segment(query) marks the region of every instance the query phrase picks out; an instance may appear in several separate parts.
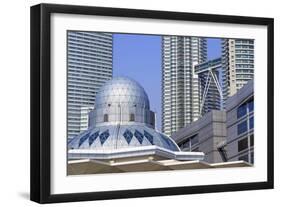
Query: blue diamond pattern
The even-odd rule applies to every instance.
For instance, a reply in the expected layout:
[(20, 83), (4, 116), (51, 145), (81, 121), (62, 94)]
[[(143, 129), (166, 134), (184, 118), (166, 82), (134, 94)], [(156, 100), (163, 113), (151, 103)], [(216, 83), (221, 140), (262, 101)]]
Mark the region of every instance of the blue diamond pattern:
[(104, 131), (103, 133), (101, 133), (99, 137), (100, 139), (101, 144), (103, 145), (105, 141), (106, 141), (110, 134), (109, 135), (109, 130)]
[(145, 130), (144, 131), (144, 135), (153, 146), (153, 136)]
[(89, 133), (89, 132), (87, 133), (80, 138), (79, 143), (79, 148), (83, 143), (88, 137)]
[(98, 131), (94, 133), (89, 137), (88, 142), (89, 140), (89, 146), (93, 145), (92, 144), (96, 139), (99, 135), (99, 131)]
[(142, 144), (143, 138), (143, 134), (137, 130), (136, 129), (134, 135), (138, 140), (140, 144)]
[(130, 130), (126, 129), (126, 130), (123, 134), (123, 135), (126, 140), (129, 145), (133, 137), (133, 134)]

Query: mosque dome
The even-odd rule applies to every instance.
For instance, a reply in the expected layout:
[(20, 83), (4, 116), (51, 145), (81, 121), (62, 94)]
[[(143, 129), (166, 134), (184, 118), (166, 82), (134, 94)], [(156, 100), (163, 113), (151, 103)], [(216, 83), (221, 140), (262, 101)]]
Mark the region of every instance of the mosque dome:
[(180, 150), (176, 143), (170, 138), (154, 129), (155, 117), (154, 112), (150, 111), (149, 100), (145, 91), (141, 85), (132, 79), (121, 77), (111, 79), (101, 87), (96, 97), (95, 107), (91, 117), (89, 118), (93, 124), (89, 128), (89, 129), (70, 140), (68, 147), (70, 149), (89, 149), (99, 151), (129, 148), (132, 147), (155, 146), (172, 151), (180, 151)]
[(117, 123), (128, 124), (132, 124), (133, 122), (141, 124), (144, 124), (149, 127), (154, 128), (155, 126), (155, 113), (150, 110), (149, 100), (147, 95), (145, 91), (141, 85), (135, 81), (129, 78), (121, 77), (115, 77), (107, 82), (101, 87), (96, 96), (94, 110), (90, 116), (90, 127), (97, 127), (107, 125), (116, 125)]
[(149, 110), (150, 106), (149, 105), (149, 100), (147, 95), (145, 91), (141, 85), (135, 81), (129, 78), (123, 77), (115, 77), (109, 81), (104, 84), (100, 89), (96, 96), (95, 103), (95, 108), (98, 108), (110, 105), (118, 105), (135, 106), (140, 108), (144, 108)]

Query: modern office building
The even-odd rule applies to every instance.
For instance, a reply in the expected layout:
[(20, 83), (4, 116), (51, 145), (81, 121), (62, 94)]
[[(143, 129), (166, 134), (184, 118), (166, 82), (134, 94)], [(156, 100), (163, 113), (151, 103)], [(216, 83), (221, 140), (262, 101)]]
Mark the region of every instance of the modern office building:
[(221, 151), (219, 147), (221, 143), (225, 143), (227, 134), (226, 129), (226, 112), (224, 111), (212, 110), (207, 113), (202, 117), (196, 121), (179, 130), (171, 136), (173, 140), (177, 143), (182, 151), (200, 151), (205, 154), (204, 161), (211, 163), (217, 163), (226, 161), (226, 156), (225, 152)]
[(254, 83), (252, 79), (244, 86), (233, 96), (229, 98), (226, 102), (227, 118), (227, 145), (226, 145), (228, 160), (231, 161), (242, 160), (246, 161), (250, 163), (254, 163)]
[(106, 81), (112, 78), (112, 34), (104, 33), (88, 32), (70, 31), (67, 34), (68, 39), (67, 44), (67, 86), (67, 137), (71, 138), (78, 134), (85, 129), (81, 119), (81, 113), (84, 113), (84, 109), (88, 107), (93, 107), (95, 103), (95, 97), (98, 90)]
[(195, 66), (195, 73), (197, 73), (198, 74), (200, 90), (200, 106), (199, 111), (201, 116), (208, 112), (212, 110), (221, 110), (222, 108), (223, 95), (222, 86), (222, 71), (221, 58), (217, 58), (217, 59), (210, 60)]
[(223, 104), (225, 105), (226, 99), (231, 96), (232, 96), (250, 80), (254, 78), (254, 40), (248, 39), (222, 39), (222, 51), (223, 85), (224, 100)]
[(68, 175), (90, 174), (97, 173), (111, 173), (166, 170), (180, 170), (222, 167), (240, 167), (249, 166), (245, 161), (236, 161), (229, 163), (207, 163), (203, 161), (205, 153), (192, 151), (182, 151), (172, 139), (164, 134), (155, 130), (155, 117), (154, 112), (150, 110), (150, 106), (148, 97), (142, 86), (132, 79), (118, 77), (111, 80), (101, 87), (96, 97), (93, 120), (91, 121), (92, 125), (85, 131), (73, 138), (68, 143)]
[(206, 61), (207, 57), (206, 40), (207, 39), (195, 37), (173, 36), (163, 36), (162, 39), (162, 130), (165, 134), (170, 135), (174, 132), (199, 118), (200, 99), (198, 77), (194, 70), (195, 65)]
[(209, 111), (196, 121), (174, 133), (171, 137), (179, 146), (182, 151), (202, 151), (205, 155), (204, 161), (211, 163), (226, 161), (229, 162), (242, 160), (252, 164), (254, 163), (254, 88), (253, 80), (251, 80), (239, 90), (238, 90), (236, 94), (228, 98), (226, 102), (226, 110), (219, 111), (215, 110)]

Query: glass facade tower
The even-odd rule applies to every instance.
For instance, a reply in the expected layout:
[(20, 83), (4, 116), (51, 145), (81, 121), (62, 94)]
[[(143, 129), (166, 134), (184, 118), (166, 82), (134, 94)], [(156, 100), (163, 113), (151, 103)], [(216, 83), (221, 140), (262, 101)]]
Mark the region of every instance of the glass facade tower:
[(227, 98), (234, 95), (240, 89), (250, 80), (254, 78), (254, 40), (246, 39), (222, 39), (222, 59), (223, 83), (224, 105)]
[(194, 70), (195, 65), (206, 61), (207, 57), (206, 38), (176, 36), (163, 36), (162, 39), (162, 131), (169, 136), (174, 132), (199, 118), (200, 112), (199, 114), (200, 97), (198, 77)]
[(67, 54), (68, 61), (67, 62), (67, 110), (67, 137), (71, 138), (80, 133), (84, 128), (80, 126), (88, 125), (82, 119), (85, 108), (90, 108), (94, 106), (96, 93), (103, 84), (108, 80), (112, 78), (112, 49), (113, 39), (112, 34), (106, 33), (71, 31), (70, 31), (67, 34), (68, 41)]

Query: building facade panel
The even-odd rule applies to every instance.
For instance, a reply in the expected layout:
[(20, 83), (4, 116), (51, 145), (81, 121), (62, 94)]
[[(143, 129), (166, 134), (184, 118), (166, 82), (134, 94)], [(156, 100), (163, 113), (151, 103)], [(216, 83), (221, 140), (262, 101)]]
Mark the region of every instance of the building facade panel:
[(211, 163), (215, 163), (224, 161), (221, 154), (218, 149), (218, 146), (222, 143), (226, 141), (226, 112), (224, 111), (212, 110), (207, 113), (202, 117), (196, 121), (181, 129), (177, 132), (172, 135), (172, 137), (179, 146), (183, 151), (200, 151), (205, 153), (204, 161)]
[(228, 99), (226, 103), (227, 117), (227, 149), (228, 157), (229, 161), (233, 161), (242, 160), (246, 161), (250, 163), (254, 163), (254, 92), (253, 87), (254, 89), (254, 83), (252, 79), (233, 96)]

